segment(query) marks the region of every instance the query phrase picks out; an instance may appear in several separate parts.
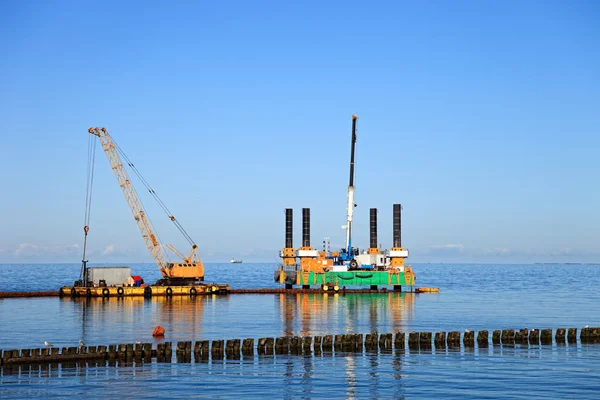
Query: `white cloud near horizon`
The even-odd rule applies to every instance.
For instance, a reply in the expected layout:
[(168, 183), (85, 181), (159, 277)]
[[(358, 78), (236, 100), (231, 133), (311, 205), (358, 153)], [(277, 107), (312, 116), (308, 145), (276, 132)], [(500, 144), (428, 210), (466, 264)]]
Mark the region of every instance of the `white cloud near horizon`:
[(46, 254), (55, 255), (65, 255), (72, 254), (79, 251), (81, 247), (77, 244), (72, 244), (61, 246), (48, 247), (44, 246), (40, 246), (35, 244), (29, 243), (22, 243), (12, 252), (16, 258), (27, 258), (34, 257), (40, 255)]
[(461, 244), (447, 244), (443, 245), (432, 245), (428, 247), (427, 253), (430, 254), (440, 255), (447, 254), (462, 254), (466, 248)]
[(115, 252), (115, 245), (111, 244), (110, 244), (106, 246), (102, 253), (104, 255), (110, 254)]

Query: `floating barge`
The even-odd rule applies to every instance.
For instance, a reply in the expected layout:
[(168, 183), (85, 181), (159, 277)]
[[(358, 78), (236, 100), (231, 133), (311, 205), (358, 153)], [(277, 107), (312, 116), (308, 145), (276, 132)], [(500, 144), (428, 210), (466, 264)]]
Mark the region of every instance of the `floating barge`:
[(392, 286), (394, 290), (401, 291), (403, 286), (412, 291), (415, 281), (415, 275), (410, 266), (404, 264), (404, 260), (408, 255), (408, 250), (401, 247), (401, 204), (394, 204), (394, 247), (388, 251), (377, 248), (377, 209), (371, 209), (371, 247), (361, 254), (356, 248), (351, 248), (352, 256), (342, 257), (341, 252), (329, 251), (327, 241), (323, 251), (314, 250), (310, 245), (310, 209), (303, 208), (303, 246), (296, 251), (293, 247), (293, 209), (286, 209), (286, 246), (280, 254), (284, 261), (275, 272), (274, 277), (275, 282), (282, 284), (288, 289), (292, 289), (295, 285), (307, 289), (313, 286), (320, 286), (323, 291), (338, 291), (345, 286), (368, 286), (373, 290), (377, 290), (381, 286)]
[(203, 284), (201, 285), (177, 286), (167, 286), (153, 285), (142, 287), (115, 286), (97, 287), (65, 286), (60, 288), (59, 293), (59, 297), (103, 297), (107, 298), (112, 297), (141, 296), (149, 297), (156, 296), (190, 296), (212, 294), (226, 294), (230, 292), (230, 288), (228, 284)]
[(401, 247), (401, 204), (393, 204), (393, 246), (388, 250), (380, 249), (377, 238), (377, 208), (370, 208), (370, 247), (362, 252), (357, 248), (352, 246), (352, 228), (355, 203), (354, 166), (357, 116), (353, 114), (352, 119), (350, 170), (347, 198), (347, 206), (346, 223), (343, 227), (346, 231), (345, 247), (338, 251), (330, 251), (327, 237), (323, 242), (323, 251), (315, 250), (310, 244), (310, 208), (302, 208), (302, 246), (298, 249), (293, 248), (293, 209), (286, 208), (285, 246), (279, 254), (283, 261), (274, 274), (274, 281), (285, 285), (286, 289), (292, 289), (295, 284), (307, 289), (312, 285), (319, 285), (324, 291), (331, 290), (337, 291), (346, 286), (368, 286), (375, 291), (380, 286), (393, 286), (394, 290), (401, 291), (403, 286), (415, 286), (415, 276), (410, 266), (405, 266), (404, 260), (408, 257), (408, 250)]

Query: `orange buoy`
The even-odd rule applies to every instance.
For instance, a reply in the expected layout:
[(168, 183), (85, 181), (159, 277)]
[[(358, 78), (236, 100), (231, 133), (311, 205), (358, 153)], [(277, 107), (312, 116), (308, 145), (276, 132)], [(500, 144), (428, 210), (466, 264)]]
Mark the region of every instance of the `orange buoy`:
[(165, 331), (164, 327), (160, 326), (157, 326), (154, 330), (152, 334), (152, 336), (156, 337), (158, 336), (162, 337), (163, 335), (164, 337)]

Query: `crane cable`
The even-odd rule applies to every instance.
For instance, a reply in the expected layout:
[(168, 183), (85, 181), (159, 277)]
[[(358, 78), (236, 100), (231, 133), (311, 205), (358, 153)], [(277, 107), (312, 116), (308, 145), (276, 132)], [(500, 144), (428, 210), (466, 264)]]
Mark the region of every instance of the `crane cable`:
[[(87, 237), (89, 228), (91, 213), (92, 193), (94, 176), (95, 159), (96, 149), (96, 140), (90, 135), (88, 139), (88, 150), (87, 169), (86, 192), (84, 226), (84, 238), (82, 262), (82, 266), (80, 274), (80, 279), (85, 279), (87, 259), (86, 261)], [(87, 285), (87, 282), (82, 282), (86, 285)]]
[(116, 149), (139, 179), (148, 191), (161, 207), (165, 213), (178, 229), (186, 239), (192, 246), (196, 246), (193, 240), (187, 232), (179, 222), (173, 215), (164, 203), (159, 197), (146, 180), (137, 169), (120, 147), (113, 139)]

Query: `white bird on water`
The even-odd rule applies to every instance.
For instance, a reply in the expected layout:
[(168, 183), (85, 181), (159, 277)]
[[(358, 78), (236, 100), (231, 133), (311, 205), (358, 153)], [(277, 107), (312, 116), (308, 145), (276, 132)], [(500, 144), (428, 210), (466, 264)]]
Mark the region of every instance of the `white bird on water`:
[(80, 345), (78, 346), (85, 346), (85, 344), (83, 340), (79, 340), (78, 344)]
[(465, 333), (469, 333), (470, 331), (471, 330), (465, 329)]
[(45, 340), (44, 345), (47, 347), (53, 347), (54, 345), (46, 341)]
[(584, 328), (588, 328), (590, 326), (586, 325), (585, 324)]
[(134, 342), (137, 344), (141, 344), (141, 342), (139, 341)]

